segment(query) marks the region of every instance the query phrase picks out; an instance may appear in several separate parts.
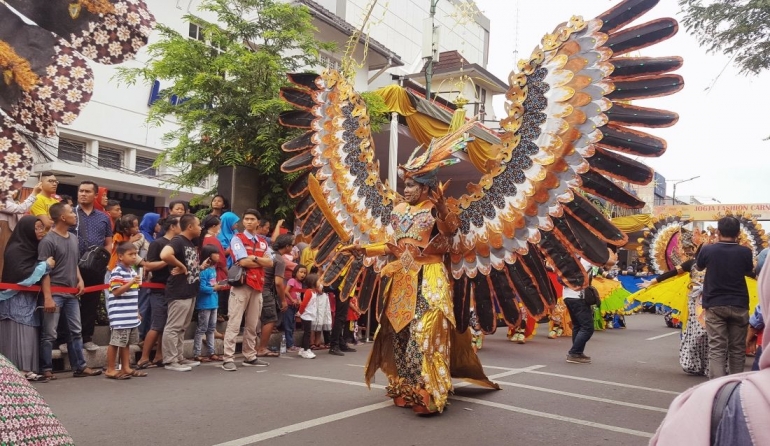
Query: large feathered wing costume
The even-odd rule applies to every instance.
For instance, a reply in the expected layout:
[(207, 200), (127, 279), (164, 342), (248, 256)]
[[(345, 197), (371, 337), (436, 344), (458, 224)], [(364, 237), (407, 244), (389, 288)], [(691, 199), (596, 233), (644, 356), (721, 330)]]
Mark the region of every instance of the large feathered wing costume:
[[(490, 161), (489, 172), (476, 184), (469, 184), (467, 194), (448, 203), (461, 222), (450, 249), (455, 319), (460, 333), (467, 329), (472, 296), (482, 328), (489, 333), (496, 329), (495, 302), (509, 325), (516, 325), (521, 318), (515, 299), (520, 299), (533, 317), (540, 317), (556, 302), (544, 265), (549, 259), (564, 283), (576, 290), (587, 286), (588, 279), (579, 257), (598, 265), (608, 260), (607, 244), (621, 246), (627, 237), (583, 196), (585, 192), (626, 208), (642, 208), (644, 203), (615, 184), (614, 180), (645, 185), (653, 178), (651, 169), (627, 156), (659, 157), (666, 150), (666, 141), (630, 127), (663, 127), (673, 125), (679, 117), (675, 113), (632, 105), (628, 101), (673, 94), (683, 88), (682, 77), (668, 73), (681, 67), (681, 58), (627, 57), (623, 56), (674, 36), (678, 28), (676, 20), (664, 17), (635, 27), (625, 27), (654, 6), (656, 0), (627, 0), (591, 21), (575, 17), (546, 36), (530, 58), (519, 63), (520, 72), (510, 74), (505, 117), (500, 123), (505, 132), (495, 160)], [(289, 189), (290, 196), (300, 199), (295, 212), (304, 235), (312, 237), (311, 248), (318, 248), (317, 265), (324, 267), (324, 280), (331, 283), (345, 270), (342, 295), (347, 297), (357, 282), (361, 285), (360, 304), (366, 308), (373, 296), (380, 314), (385, 285), (377, 272), (378, 259), (360, 259), (337, 249), (340, 244), (384, 244), (397, 195), (380, 181), (366, 107), (359, 93), (335, 70), (320, 74), (295, 74), (288, 76), (294, 87), (282, 89), (282, 97), (297, 108), (280, 116), (282, 125), (306, 129), (305, 133), (284, 145), (284, 150), (295, 155), (282, 166), (285, 172), (304, 172)]]
[(146, 43), (155, 21), (142, 0), (6, 0), (0, 3), (0, 92), (0, 195), (21, 187), (28, 177), (33, 161), (27, 138), (50, 137), (56, 135), (56, 125), (71, 124), (90, 100), (94, 86), (93, 73), (85, 59), (104, 64), (117, 64), (133, 57)]

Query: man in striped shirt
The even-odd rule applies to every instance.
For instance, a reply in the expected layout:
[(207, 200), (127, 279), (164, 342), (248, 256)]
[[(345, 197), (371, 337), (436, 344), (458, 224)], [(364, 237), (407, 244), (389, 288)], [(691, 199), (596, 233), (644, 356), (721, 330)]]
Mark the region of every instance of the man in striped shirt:
[[(111, 335), (107, 355), (107, 370), (105, 374), (108, 378), (121, 380), (133, 377), (147, 376), (146, 372), (130, 369), (129, 345), (138, 343), (138, 328), (140, 321), (138, 306), (138, 295), (141, 278), (132, 267), (138, 263), (137, 248), (130, 242), (125, 242), (117, 247), (118, 265), (112, 270), (109, 281), (109, 289), (106, 306), (111, 330)], [(116, 362), (118, 351), (120, 351), (122, 368), (121, 372), (116, 370)]]

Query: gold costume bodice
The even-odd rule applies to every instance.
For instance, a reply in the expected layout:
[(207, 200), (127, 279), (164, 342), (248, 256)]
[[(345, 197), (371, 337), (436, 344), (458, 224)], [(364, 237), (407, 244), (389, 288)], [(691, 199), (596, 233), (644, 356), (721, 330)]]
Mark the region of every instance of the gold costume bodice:
[(391, 242), (403, 249), (407, 244), (416, 246), (420, 248), (425, 248), (430, 242), (432, 233), (436, 220), (433, 214), (433, 205), (431, 201), (426, 201), (413, 206), (407, 203), (401, 203), (394, 208), (391, 215), (391, 225), (393, 233)]

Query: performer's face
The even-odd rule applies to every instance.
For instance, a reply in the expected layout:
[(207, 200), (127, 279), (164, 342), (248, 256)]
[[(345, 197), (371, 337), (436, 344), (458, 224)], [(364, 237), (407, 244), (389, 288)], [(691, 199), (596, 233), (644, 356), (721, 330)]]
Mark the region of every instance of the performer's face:
[(416, 205), (422, 201), (423, 195), (427, 191), (427, 187), (422, 185), (418, 183), (412, 178), (407, 178), (404, 183), (405, 184), (404, 191), (404, 196), (407, 202), (411, 205)]

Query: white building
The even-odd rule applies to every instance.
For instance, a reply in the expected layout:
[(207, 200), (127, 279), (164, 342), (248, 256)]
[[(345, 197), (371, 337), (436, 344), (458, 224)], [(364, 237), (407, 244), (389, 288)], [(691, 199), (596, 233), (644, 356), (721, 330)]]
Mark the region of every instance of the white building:
[[(175, 173), (164, 166), (157, 169), (152, 167), (163, 146), (162, 137), (174, 124), (170, 121), (156, 128), (146, 122), (154, 89), (163, 85), (120, 85), (116, 79), (116, 68), (92, 63), (96, 80), (93, 98), (72, 126), (60, 126), (60, 137), (45, 141), (43, 153), (33, 168), (33, 172), (52, 171), (60, 177), (59, 194), (75, 195), (77, 183), (87, 178), (110, 189), (109, 197), (121, 200), (124, 212), (142, 213), (161, 210), (173, 199), (189, 199), (206, 191), (212, 185), (209, 181), (199, 187), (180, 191), (163, 181)], [(447, 102), (453, 101), (460, 90), (471, 103), (466, 108), (470, 116), (486, 109), (486, 119), (492, 119), (492, 95), (504, 93), (504, 84), (485, 70), (489, 46), (489, 19), (477, 12), (469, 14), (458, 0), (439, 1), (435, 20), (439, 35), (435, 54), (443, 53), (461, 56), (461, 63), (450, 66), (439, 60), (433, 83), (433, 92), (441, 92)], [(356, 89), (365, 91), (396, 82), (390, 74), (409, 79), (418, 90), (424, 84), (423, 67), (423, 22), (429, 15), (430, 0), (400, 0), (390, 3), (387, 10), (378, 4), (372, 15), (367, 60), (356, 76)], [(311, 9), (320, 40), (338, 42), (339, 51), (321, 55), (324, 65), (334, 66), (340, 62), (348, 37), (360, 25), (367, 0), (295, 0)], [(210, 22), (216, 19), (198, 8), (202, 0), (145, 0), (157, 21), (191, 38), (200, 38), (199, 29), (183, 18), (190, 13)], [(123, 66), (142, 66), (148, 57), (143, 50), (136, 59)], [(363, 59), (363, 41), (356, 50), (357, 61)], [(463, 75), (467, 75), (474, 81), (458, 84)], [(30, 180), (26, 186), (32, 186), (35, 180)], [(158, 37), (154, 33), (151, 42)]]

